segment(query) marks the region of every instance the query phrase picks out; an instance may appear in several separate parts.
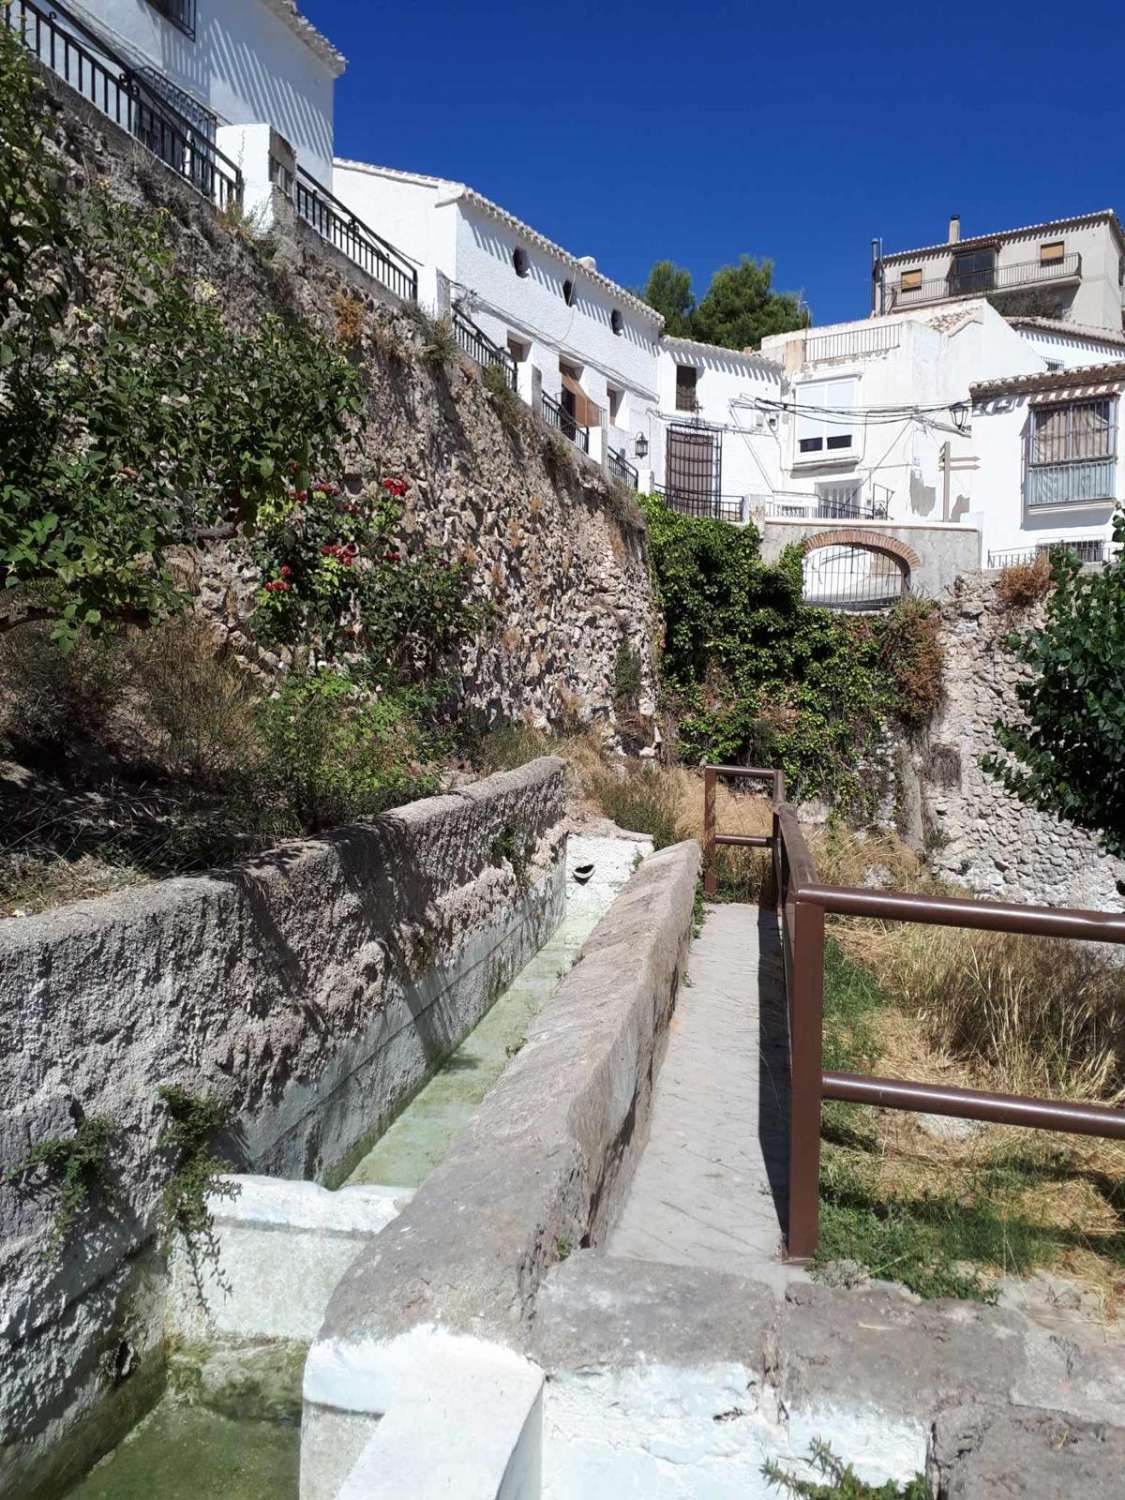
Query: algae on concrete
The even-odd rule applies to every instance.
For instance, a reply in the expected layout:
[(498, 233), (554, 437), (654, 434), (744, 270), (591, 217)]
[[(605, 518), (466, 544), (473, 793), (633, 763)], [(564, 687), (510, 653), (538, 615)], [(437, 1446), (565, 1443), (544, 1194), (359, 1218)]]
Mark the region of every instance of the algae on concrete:
[[(455, 1137), (484, 1098), (524, 1040), (528, 1023), (571, 967), (587, 937), (633, 871), (638, 858), (652, 851), (648, 839), (572, 837), (568, 838), (566, 910), (560, 926), (432, 1079), (424, 1086), (354, 1168), (345, 1185), (370, 1184), (417, 1188), (443, 1159)], [(583, 884), (575, 880), (574, 871), (591, 864), (594, 872)]]
[(177, 1406), (166, 1401), (162, 1403), (70, 1493), (69, 1500), (228, 1500), (297, 1500), (299, 1489), (299, 1426), (267, 1422), (233, 1421), (205, 1409)]

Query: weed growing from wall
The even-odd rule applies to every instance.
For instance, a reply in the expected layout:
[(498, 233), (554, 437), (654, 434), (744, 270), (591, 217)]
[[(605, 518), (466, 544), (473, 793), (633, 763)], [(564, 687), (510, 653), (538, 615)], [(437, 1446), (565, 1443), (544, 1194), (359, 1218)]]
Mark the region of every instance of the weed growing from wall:
[(215, 1197), (234, 1198), (239, 1192), (238, 1186), (222, 1179), (232, 1168), (231, 1163), (211, 1154), (211, 1143), (216, 1134), (232, 1125), (234, 1109), (212, 1096), (195, 1096), (179, 1085), (165, 1085), (157, 1090), (170, 1118), (157, 1140), (157, 1149), (169, 1153), (173, 1166), (162, 1193), (161, 1218), (162, 1237), (169, 1252), (181, 1243), (189, 1258), (196, 1284), (200, 1289), (202, 1262), (217, 1260), (218, 1248), (214, 1235), (214, 1221), (207, 1199)]
[(808, 1476), (799, 1476), (784, 1470), (772, 1459), (764, 1463), (761, 1472), (772, 1487), (803, 1500), (932, 1500), (932, 1491), (927, 1480), (920, 1473), (903, 1485), (892, 1480), (877, 1486), (866, 1483), (857, 1476), (851, 1464), (846, 1464), (836, 1456), (829, 1445), (821, 1440), (811, 1441), (809, 1455), (805, 1462), (809, 1471)]
[(112, 1184), (109, 1172), (110, 1146), (115, 1127), (110, 1119), (88, 1116), (79, 1123), (73, 1136), (47, 1138), (35, 1144), (24, 1158), (6, 1174), (6, 1182), (22, 1180), (33, 1190), (39, 1186), (49, 1186), (58, 1193), (45, 1253), (50, 1260), (58, 1256), (75, 1223), (87, 1210), (95, 1194), (108, 1202), (112, 1196)]
[(524, 406), (519, 396), (509, 385), (505, 369), (499, 364), (491, 364), (483, 368), (480, 381), (502, 425), (509, 436), (514, 436), (521, 430)]

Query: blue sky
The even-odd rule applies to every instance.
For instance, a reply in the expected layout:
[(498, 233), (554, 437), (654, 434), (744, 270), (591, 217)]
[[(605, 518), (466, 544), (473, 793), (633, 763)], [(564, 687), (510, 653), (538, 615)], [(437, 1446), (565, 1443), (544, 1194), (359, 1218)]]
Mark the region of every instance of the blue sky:
[(975, 3), (941, 7), (722, 3), (618, 3), (504, 4), (479, 0), (301, 0), (302, 9), (350, 58), (337, 90), (337, 154), (467, 181), (578, 255), (594, 254), (602, 271), (630, 287), (642, 283), (653, 260), (666, 257), (690, 268), (698, 296), (715, 268), (743, 253), (773, 258), (777, 286), (803, 291), (818, 324), (866, 314), (871, 237), (881, 234), (889, 251), (943, 240), (950, 212), (960, 212), (965, 235), (1108, 207), (1124, 210), (1125, 135), (1120, 70), (1125, 41), (1125, 9), (1095, 0), (1081, 7)]

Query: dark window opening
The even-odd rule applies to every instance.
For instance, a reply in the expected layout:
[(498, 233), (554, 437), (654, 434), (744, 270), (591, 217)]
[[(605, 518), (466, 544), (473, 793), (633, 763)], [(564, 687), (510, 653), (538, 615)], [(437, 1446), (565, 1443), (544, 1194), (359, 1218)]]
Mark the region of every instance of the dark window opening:
[(611, 314), (611, 327), (614, 334), (620, 336), (624, 330), (624, 320), (620, 311), (614, 308)]
[(803, 453), (821, 451), (823, 447), (823, 439), (819, 437), (799, 439), (799, 451)]
[(833, 449), (850, 448), (852, 440), (850, 433), (832, 435), (827, 438), (826, 445), (827, 449)]
[(676, 393), (675, 402), (676, 410), (693, 412), (698, 409), (697, 391), (699, 371), (694, 367), (676, 366)]
[(194, 40), (196, 30), (196, 0), (148, 0), (149, 4), (172, 24)]
[(562, 289), (564, 302), (569, 306), (573, 305), (575, 297), (575, 289), (574, 282), (569, 278), (564, 280)]
[(949, 291), (951, 295), (971, 294), (993, 290), (995, 283), (996, 251), (993, 246), (978, 250), (954, 255), (949, 275)]
[(521, 247), (517, 247), (513, 252), (512, 257), (512, 262), (517, 275), (521, 277), (527, 277), (529, 270), (529, 258), (526, 250)]

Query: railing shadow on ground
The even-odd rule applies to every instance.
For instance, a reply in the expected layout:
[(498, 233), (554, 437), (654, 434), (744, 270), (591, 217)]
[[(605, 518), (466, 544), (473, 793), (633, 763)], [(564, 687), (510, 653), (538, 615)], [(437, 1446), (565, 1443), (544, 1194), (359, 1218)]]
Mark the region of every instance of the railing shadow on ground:
[[(823, 1067), (823, 1004), (825, 925), (828, 914), (1107, 943), (1125, 943), (1125, 915), (821, 885), (793, 806), (785, 801), (784, 777), (778, 769), (708, 766), (704, 769), (704, 892), (713, 897), (717, 885), (716, 852), (719, 845), (770, 850), (782, 962), (789, 1088), (787, 1144), (788, 1166), (786, 1233), (787, 1259), (802, 1263), (815, 1256), (819, 1235), (819, 1178), (822, 1101), (833, 1100), (1125, 1141), (1125, 1109), (825, 1071)], [(717, 831), (715, 811), (716, 782), (718, 777), (759, 780), (770, 785), (774, 828), (770, 836), (723, 835)]]
[(779, 1242), (784, 1242), (788, 1232), (788, 1180), (789, 1174), (788, 1125), (790, 1101), (789, 1046), (781, 942), (776, 910), (763, 903), (757, 916), (759, 949), (758, 978), (759, 1009), (758, 1106), (758, 1128), (763, 1160), (779, 1227)]

